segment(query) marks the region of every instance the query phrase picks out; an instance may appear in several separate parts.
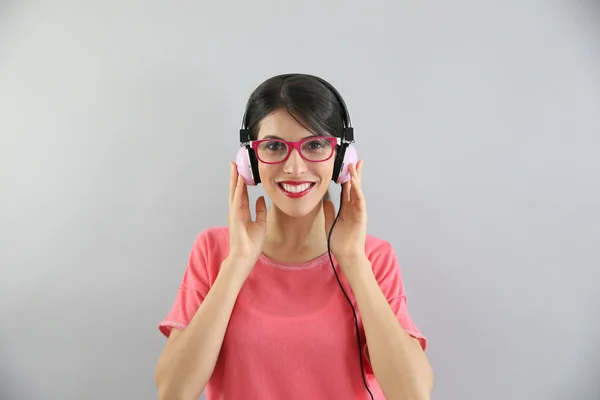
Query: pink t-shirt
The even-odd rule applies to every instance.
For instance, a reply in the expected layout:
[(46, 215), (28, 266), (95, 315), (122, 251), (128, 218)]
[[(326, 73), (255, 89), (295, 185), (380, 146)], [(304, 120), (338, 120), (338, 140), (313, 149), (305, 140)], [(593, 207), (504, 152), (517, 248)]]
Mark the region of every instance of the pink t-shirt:
[[(330, 400), (371, 399), (363, 383), (352, 311), (335, 278), (328, 253), (313, 260), (300, 264), (284, 264), (261, 255), (242, 288), (234, 307), (215, 369), (205, 389), (206, 400)], [(226, 227), (209, 228), (200, 233), (192, 249), (188, 264), (171, 310), (159, 325), (160, 331), (168, 337), (172, 328), (185, 329), (202, 303), (217, 275), (221, 264), (228, 254), (228, 231)], [(399, 266), (394, 251), (389, 243), (369, 235), (366, 242), (366, 254), (371, 262), (375, 276), (392, 309), (407, 332), (419, 340), (423, 349), (427, 347), (427, 339), (422, 335), (409, 314)], [(340, 279), (358, 314), (363, 362), (369, 387), (375, 399), (385, 399), (369, 363), (367, 347), (358, 308), (349, 285), (333, 258)]]

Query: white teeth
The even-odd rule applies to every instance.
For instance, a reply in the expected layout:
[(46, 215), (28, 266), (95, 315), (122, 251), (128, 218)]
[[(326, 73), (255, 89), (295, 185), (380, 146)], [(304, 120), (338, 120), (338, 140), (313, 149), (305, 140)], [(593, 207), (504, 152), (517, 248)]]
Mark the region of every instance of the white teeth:
[(291, 185), (282, 183), (281, 185), (285, 191), (292, 193), (297, 193), (302, 192), (308, 189), (311, 185), (310, 183), (307, 183), (299, 185)]

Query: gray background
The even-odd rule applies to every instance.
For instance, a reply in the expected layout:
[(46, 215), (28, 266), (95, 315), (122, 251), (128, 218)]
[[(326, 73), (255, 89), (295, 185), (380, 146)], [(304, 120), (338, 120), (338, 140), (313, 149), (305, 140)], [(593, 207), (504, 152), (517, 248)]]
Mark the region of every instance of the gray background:
[[(599, 245), (600, 241), (600, 10), (598, 2), (508, 1), (323, 1), (152, 2), (114, 0), (101, 2), (0, 2), (0, 313), (0, 399), (155, 399), (154, 365), (165, 341), (156, 327), (171, 306), (194, 239), (201, 229), (226, 223), (229, 164), (238, 148), (237, 131), (247, 96), (263, 79), (282, 72), (309, 72), (330, 80), (345, 96), (356, 128), (357, 148), (365, 163), (363, 181), (368, 202), (371, 233), (393, 242), (401, 262), (412, 316), (430, 340), (429, 356), (436, 374), (434, 400), (600, 399)], [(253, 199), (262, 190), (251, 189)]]

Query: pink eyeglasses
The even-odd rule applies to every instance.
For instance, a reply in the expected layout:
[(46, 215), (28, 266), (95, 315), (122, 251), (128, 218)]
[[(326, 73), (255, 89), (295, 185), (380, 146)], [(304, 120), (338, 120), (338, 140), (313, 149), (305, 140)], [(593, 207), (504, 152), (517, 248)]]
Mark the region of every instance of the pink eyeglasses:
[(310, 162), (321, 162), (326, 161), (331, 158), (339, 139), (335, 137), (325, 136), (316, 136), (303, 139), (299, 141), (288, 141), (281, 139), (264, 139), (251, 142), (251, 146), (260, 161), (266, 164), (277, 164), (286, 161), (289, 157), (293, 149), (296, 149), (303, 159)]

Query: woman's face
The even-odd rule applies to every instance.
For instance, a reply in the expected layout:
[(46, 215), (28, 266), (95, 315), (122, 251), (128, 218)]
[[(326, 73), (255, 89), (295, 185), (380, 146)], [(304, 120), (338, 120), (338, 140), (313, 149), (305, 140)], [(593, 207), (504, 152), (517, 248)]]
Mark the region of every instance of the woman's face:
[[(329, 187), (332, 176), (335, 157), (333, 155), (325, 161), (319, 162), (306, 161), (299, 153), (297, 149), (293, 149), (287, 160), (277, 164), (265, 164), (259, 160), (259, 171), (263, 188), (272, 201), (274, 205), (288, 215), (295, 217), (300, 217), (308, 214), (318, 206)], [(284, 110), (279, 110), (265, 117), (261, 122), (257, 139), (281, 139), (289, 141), (298, 141), (315, 135), (300, 124)], [(312, 141), (304, 145), (305, 155), (312, 159), (317, 159), (331, 153), (331, 143), (324, 141)], [(276, 142), (263, 143), (263, 157), (274, 157), (277, 152), (285, 155), (284, 145)]]

